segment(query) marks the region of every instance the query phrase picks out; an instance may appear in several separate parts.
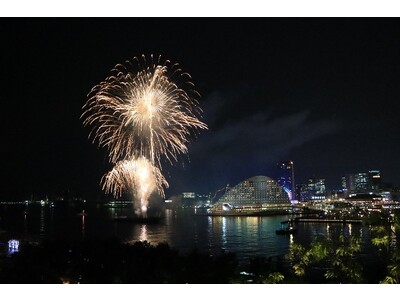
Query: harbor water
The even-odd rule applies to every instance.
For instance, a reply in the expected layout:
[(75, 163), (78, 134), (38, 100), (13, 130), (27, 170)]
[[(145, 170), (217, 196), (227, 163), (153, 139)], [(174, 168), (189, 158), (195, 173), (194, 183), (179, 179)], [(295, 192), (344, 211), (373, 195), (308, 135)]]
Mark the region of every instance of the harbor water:
[(112, 208), (97, 204), (81, 206), (65, 206), (33, 205), (0, 205), (0, 241), (4, 243), (8, 239), (17, 239), (23, 241), (33, 241), (40, 242), (46, 239), (65, 239), (73, 241), (90, 240), (103, 240), (114, 238), (124, 242), (147, 241), (153, 245), (165, 242), (182, 253), (187, 253), (196, 249), (201, 252), (217, 255), (223, 252), (230, 252), (235, 253), (239, 261), (244, 262), (253, 256), (273, 257), (286, 255), (292, 242), (308, 246), (319, 234), (334, 239), (342, 233), (346, 236), (355, 236), (360, 237), (364, 247), (370, 247), (370, 234), (368, 228), (360, 224), (297, 223), (297, 233), (292, 235), (277, 235), (275, 231), (280, 227), (281, 222), (287, 220), (289, 216), (214, 216), (196, 215), (197, 211), (193, 209), (166, 209), (162, 212), (164, 216), (157, 224), (138, 224), (127, 222), (116, 222), (111, 218), (116, 214), (123, 214), (124, 208)]

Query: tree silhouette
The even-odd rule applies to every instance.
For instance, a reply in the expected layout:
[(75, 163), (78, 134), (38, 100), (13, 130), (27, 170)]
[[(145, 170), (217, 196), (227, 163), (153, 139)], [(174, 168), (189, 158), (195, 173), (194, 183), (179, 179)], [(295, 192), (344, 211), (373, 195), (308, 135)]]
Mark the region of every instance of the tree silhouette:
[(296, 277), (307, 282), (311, 281), (320, 280), (321, 273), (327, 282), (342, 283), (359, 283), (362, 279), (362, 270), (361, 266), (355, 259), (355, 254), (361, 251), (360, 239), (354, 237), (346, 238), (342, 233), (337, 240), (330, 240), (323, 236), (319, 236), (310, 244), (310, 248), (307, 249), (300, 245), (295, 243), (291, 245), (289, 252), (285, 257), (291, 262), (291, 267)]
[(383, 214), (376, 214), (375, 221), (370, 227), (373, 238), (371, 240), (372, 244), (378, 248), (381, 260), (386, 264), (386, 268), (388, 273), (384, 279), (379, 283), (391, 284), (400, 283), (400, 251), (398, 248), (398, 237), (400, 230), (400, 210), (396, 210), (391, 214), (387, 215)]

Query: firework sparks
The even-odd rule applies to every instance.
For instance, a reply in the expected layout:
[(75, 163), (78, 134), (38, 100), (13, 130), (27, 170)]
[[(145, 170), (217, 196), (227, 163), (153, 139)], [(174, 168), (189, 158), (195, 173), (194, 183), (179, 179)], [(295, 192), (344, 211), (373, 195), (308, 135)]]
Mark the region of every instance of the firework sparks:
[(101, 147), (105, 147), (109, 153), (109, 161), (115, 164), (115, 168), (103, 177), (103, 190), (117, 197), (121, 196), (123, 189), (131, 189), (136, 199), (140, 199), (142, 212), (147, 209), (147, 200), (153, 190), (157, 190), (163, 197), (163, 187), (169, 186), (160, 172), (162, 158), (172, 164), (180, 154), (186, 154), (188, 150), (187, 145), (191, 137), (201, 129), (207, 129), (207, 125), (199, 120), (201, 110), (198, 106), (197, 99), (199, 95), (195, 90), (189, 74), (182, 72), (178, 64), (172, 64), (169, 60), (161, 61), (161, 55), (157, 58), (150, 56), (149, 62), (144, 55), (140, 58), (135, 58), (124, 65), (119, 64), (112, 70), (112, 74), (99, 84), (95, 86), (89, 94), (89, 99), (83, 108), (84, 125), (93, 127), (89, 136)]
[(206, 125), (198, 119), (197, 115), (201, 113), (197, 100), (198, 94), (193, 88), (189, 74), (183, 73), (177, 64), (172, 65), (168, 60), (162, 63), (160, 57), (154, 61), (153, 56), (147, 67), (142, 66), (146, 61), (144, 55), (140, 61), (137, 57), (131, 62), (127, 62), (126, 66), (118, 65), (112, 70), (114, 74), (93, 88), (90, 94), (90, 98), (84, 107), (85, 111), (83, 115), (85, 118), (84, 125), (92, 125), (91, 137), (98, 142), (100, 146), (108, 148), (110, 161), (114, 163), (120, 160), (130, 159), (132, 157), (146, 157), (154, 164), (161, 169), (161, 157), (165, 158), (170, 162), (176, 161), (179, 154), (187, 154), (187, 144), (192, 134), (196, 133), (198, 129), (207, 129)]
[(126, 160), (118, 162), (111, 171), (104, 175), (102, 179), (102, 187), (105, 192), (112, 194), (116, 197), (120, 197), (125, 189), (129, 190), (133, 195), (135, 200), (137, 201), (136, 206), (141, 208), (141, 212), (146, 212), (148, 205), (148, 199), (153, 191), (157, 191), (162, 196), (164, 196), (163, 189), (168, 187), (168, 184), (158, 168), (152, 165), (146, 158), (143, 157), (138, 159)]

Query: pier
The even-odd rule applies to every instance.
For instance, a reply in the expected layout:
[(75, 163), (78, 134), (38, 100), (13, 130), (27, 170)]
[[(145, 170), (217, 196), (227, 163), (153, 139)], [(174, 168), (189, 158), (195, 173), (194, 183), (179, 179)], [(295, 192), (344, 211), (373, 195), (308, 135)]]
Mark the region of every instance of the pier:
[(362, 220), (360, 219), (329, 219), (311, 218), (307, 218), (297, 217), (296, 219), (295, 217), (295, 222), (298, 223), (341, 223), (358, 224), (362, 224)]

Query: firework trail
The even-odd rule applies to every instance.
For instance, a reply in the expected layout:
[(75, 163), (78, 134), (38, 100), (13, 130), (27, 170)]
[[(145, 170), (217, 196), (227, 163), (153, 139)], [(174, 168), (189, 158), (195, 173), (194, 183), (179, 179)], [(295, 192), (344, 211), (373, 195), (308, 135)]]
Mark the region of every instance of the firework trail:
[[(112, 75), (93, 88), (89, 94), (89, 99), (83, 108), (84, 125), (92, 127), (89, 137), (100, 146), (108, 150), (110, 162), (116, 164), (113, 170), (106, 174), (103, 180), (103, 190), (111, 192), (116, 196), (120, 196), (124, 188), (143, 191), (142, 183), (148, 189), (156, 189), (163, 196), (163, 189), (167, 184), (160, 171), (162, 167), (161, 163), (163, 158), (171, 163), (176, 162), (179, 154), (186, 154), (188, 150), (187, 145), (191, 137), (195, 136), (199, 129), (207, 129), (207, 125), (199, 120), (201, 110), (198, 105), (197, 99), (199, 95), (195, 90), (189, 74), (182, 71), (178, 64), (172, 64), (169, 60), (161, 61), (161, 56), (155, 58), (151, 55), (149, 60), (144, 56), (116, 65), (112, 71)], [(139, 181), (140, 173), (147, 169), (149, 181), (155, 180), (150, 184), (146, 181)], [(136, 197), (143, 199), (143, 192), (135, 192)], [(140, 201), (145, 204), (147, 200)], [(151, 194), (145, 193), (147, 197)]]
[(102, 179), (102, 187), (105, 192), (112, 194), (117, 198), (121, 196), (123, 191), (126, 189), (131, 192), (138, 203), (142, 212), (146, 212), (148, 204), (148, 199), (153, 191), (157, 190), (160, 195), (164, 197), (163, 188), (168, 186), (168, 184), (158, 168), (152, 165), (147, 159), (142, 157), (138, 159), (126, 160), (118, 162), (111, 171), (104, 175)]

